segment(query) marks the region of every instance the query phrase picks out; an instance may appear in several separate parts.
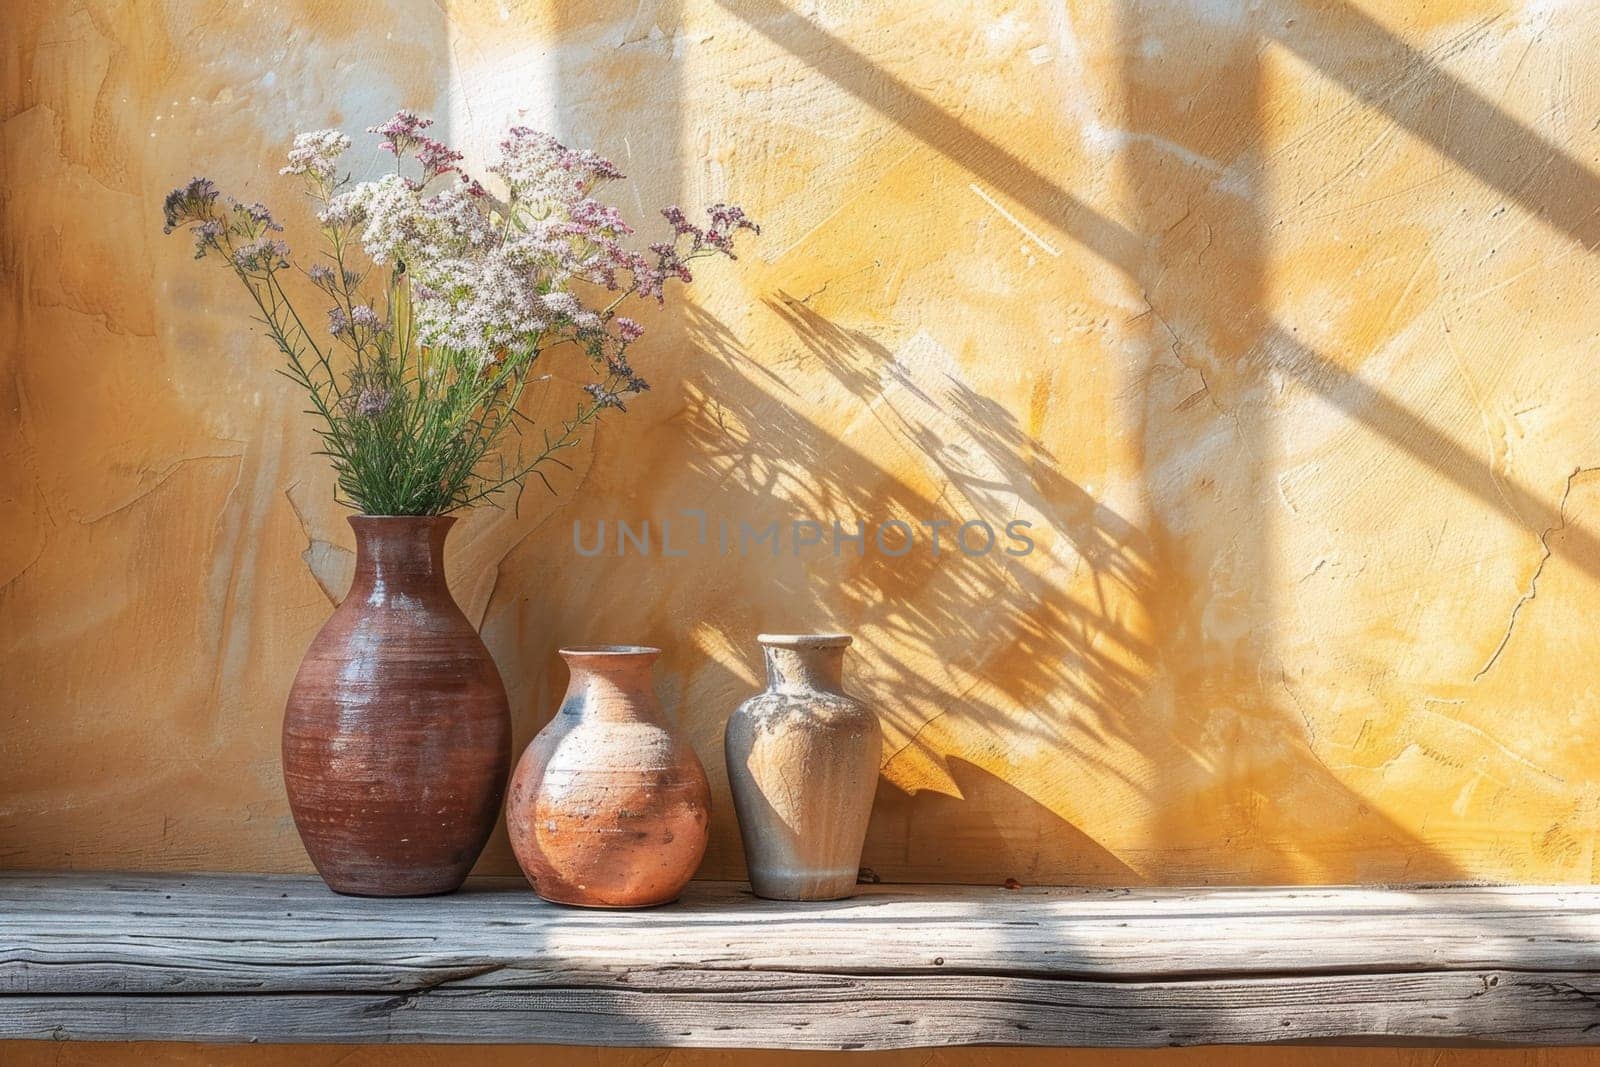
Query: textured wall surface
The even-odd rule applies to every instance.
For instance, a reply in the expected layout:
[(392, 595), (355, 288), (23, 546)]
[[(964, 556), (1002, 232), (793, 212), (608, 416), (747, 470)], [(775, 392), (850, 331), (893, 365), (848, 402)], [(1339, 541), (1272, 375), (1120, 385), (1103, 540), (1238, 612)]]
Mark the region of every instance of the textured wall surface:
[[(158, 229), (161, 195), (196, 172), (295, 214), (278, 160), (295, 129), (334, 124), (355, 132), (403, 104), (431, 113), (477, 160), (514, 116), (612, 156), (636, 180), (618, 206), (741, 201), (766, 227), (737, 264), (708, 264), (692, 299), (655, 316), (642, 367), (655, 387), (572, 455), (574, 470), (512, 511), (475, 513), (452, 536), (453, 584), (508, 677), (520, 746), (552, 713), (566, 679), (553, 650), (574, 641), (662, 644), (661, 695), (704, 758), (720, 796), (707, 877), (742, 872), (719, 746), (724, 717), (757, 683), (756, 631), (841, 628), (858, 635), (851, 684), (882, 711), (889, 743), (866, 862), (886, 879), (1052, 882), (1304, 882), (1463, 878), (1591, 881), (1595, 861), (1600, 488), (1594, 310), (1600, 236), (1600, 9), (1574, 0), (1365, 5), (1349, 0), (903, 3), (653, 0), (589, 3), (12, 0), (3, 41), (0, 443), (0, 865), (307, 870), (277, 778), (279, 714), (299, 656), (349, 579), (351, 537), (295, 396), (229, 280)], [(1028, 520), (1038, 549), (1025, 557), (932, 553), (926, 526), (904, 557), (817, 548), (720, 556), (714, 538), (679, 557), (576, 553), (572, 526), (684, 519), (682, 508), (734, 523)], [(556, 363), (532, 410), (559, 413), (574, 396), (572, 368)], [(481, 869), (513, 870), (502, 834)]]

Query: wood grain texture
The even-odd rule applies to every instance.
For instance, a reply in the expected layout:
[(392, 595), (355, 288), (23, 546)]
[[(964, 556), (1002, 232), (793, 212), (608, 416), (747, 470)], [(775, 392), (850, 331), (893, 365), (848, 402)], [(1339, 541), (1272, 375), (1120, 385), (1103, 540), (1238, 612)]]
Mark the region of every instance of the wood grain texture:
[[(0, 1061), (11, 1067), (99, 1067), (132, 1063), (163, 1067), (413, 1067), (527, 1067), (532, 1062), (558, 1064), (562, 1067), (838, 1067), (842, 1059), (838, 1053), (797, 1050), (607, 1048), (567, 1046), (453, 1045), (238, 1044), (224, 1047), (214, 1044), (159, 1042), (56, 1042), (0, 1041)], [(1270, 1045), (1128, 1050), (995, 1047), (894, 1050), (851, 1054), (851, 1067), (1226, 1067), (1591, 1067), (1600, 1062), (1600, 1049), (1422, 1048)]]
[(663, 1047), (897, 1048), (957, 1044), (1085, 1045), (1119, 1047), (1296, 1041), (1593, 1044), (1600, 1025), (1600, 889), (1515, 888), (1139, 891), (869, 886), (853, 901), (765, 903), (735, 883), (693, 883), (677, 906), (623, 916), (553, 907), (513, 880), (475, 880), (455, 898), (399, 902), (338, 897), (306, 877), (52, 874), (0, 879), (0, 1038), (177, 1039), (204, 1041), (554, 1043)]

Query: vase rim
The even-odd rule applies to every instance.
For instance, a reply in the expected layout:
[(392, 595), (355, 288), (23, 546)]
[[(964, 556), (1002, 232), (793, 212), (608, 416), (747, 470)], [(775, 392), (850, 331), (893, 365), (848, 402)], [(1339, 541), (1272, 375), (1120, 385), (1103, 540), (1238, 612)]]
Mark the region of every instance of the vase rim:
[(441, 521), (454, 522), (457, 516), (449, 514), (413, 515), (377, 515), (361, 513), (346, 516), (348, 522), (353, 524), (359, 521), (390, 522), (432, 522)]
[(832, 633), (782, 634), (761, 633), (757, 637), (758, 643), (765, 647), (792, 649), (821, 649), (844, 648), (852, 644), (854, 638), (850, 634), (835, 632)]
[(652, 657), (659, 656), (662, 650), (658, 647), (638, 645), (577, 645), (558, 648), (558, 654), (564, 657), (592, 657), (597, 656), (621, 658), (626, 657)]

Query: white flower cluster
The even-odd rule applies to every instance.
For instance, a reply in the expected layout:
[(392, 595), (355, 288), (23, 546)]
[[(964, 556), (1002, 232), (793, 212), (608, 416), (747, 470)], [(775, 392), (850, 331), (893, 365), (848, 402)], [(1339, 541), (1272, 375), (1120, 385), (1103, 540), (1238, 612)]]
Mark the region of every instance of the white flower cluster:
[(583, 200), (599, 183), (622, 176), (610, 162), (592, 152), (569, 149), (551, 136), (525, 127), (513, 127), (500, 145), (501, 157), (489, 170), (505, 182), (513, 201), (536, 204), (555, 202), (571, 205)]
[(414, 270), (420, 286), (414, 289), (414, 310), (419, 339), (428, 344), (476, 353), (482, 361), (500, 349), (521, 344), (536, 344), (542, 334), (598, 333), (603, 327), (602, 319), (567, 289), (581, 263), (574, 260), (571, 246), (530, 232), (504, 240), (474, 258), (451, 258), (421, 263)]
[(354, 234), (372, 261), (388, 267), (403, 263), (412, 287), (413, 319), (421, 344), (474, 355), (482, 365), (508, 347), (535, 346), (550, 335), (593, 337), (604, 331), (605, 318), (585, 306), (570, 288), (576, 279), (614, 286), (616, 272), (639, 266), (615, 241), (627, 228), (612, 210), (588, 198), (586, 191), (616, 173), (609, 163), (588, 153), (572, 152), (546, 135), (516, 130), (502, 145), (502, 159), (490, 170), (505, 177), (511, 195), (504, 203), (489, 195), (478, 183), (463, 180), (436, 192), (398, 173), (355, 184), (327, 198), (320, 217), (325, 226)]
[(352, 146), (350, 138), (337, 129), (324, 129), (298, 134), (288, 154), (288, 165), (279, 170), (281, 174), (306, 176), (319, 183), (328, 184), (334, 181), (338, 158)]

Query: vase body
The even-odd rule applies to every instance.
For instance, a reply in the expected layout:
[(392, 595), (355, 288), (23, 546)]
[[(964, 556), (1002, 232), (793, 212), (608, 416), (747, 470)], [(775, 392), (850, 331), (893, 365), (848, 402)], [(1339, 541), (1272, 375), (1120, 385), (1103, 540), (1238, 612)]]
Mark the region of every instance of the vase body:
[(283, 728), (282, 749), (285, 784), (297, 830), (320, 876), (336, 892), (367, 896), (419, 896), (451, 892), (461, 885), (486, 843), (499, 811), (510, 763), (510, 718), (504, 686), (487, 648), (449, 593), (443, 566), (444, 543), (452, 517), (350, 517), (357, 543), (355, 575), (350, 591), (311, 644), (290, 691)]
[(572, 676), (560, 710), (527, 747), (513, 776), (507, 810), (509, 836), (519, 864), (541, 897), (557, 903), (602, 908), (645, 907), (674, 901), (697, 869), (706, 850), (710, 800), (707, 777), (692, 748), (672, 731), (653, 692), (652, 666), (660, 650), (633, 645), (561, 649)]
[(741, 704), (728, 721), (725, 738), (727, 766), (753, 891), (760, 897), (785, 900), (830, 900), (854, 895), (879, 769), (883, 739), (879, 719), (869, 708), (842, 691), (843, 654), (851, 639), (847, 634), (762, 636), (769, 688)]

